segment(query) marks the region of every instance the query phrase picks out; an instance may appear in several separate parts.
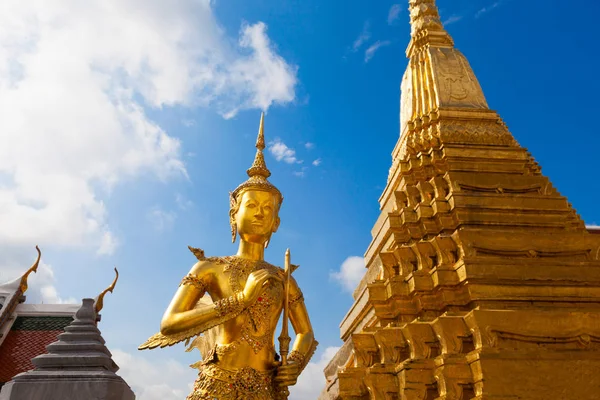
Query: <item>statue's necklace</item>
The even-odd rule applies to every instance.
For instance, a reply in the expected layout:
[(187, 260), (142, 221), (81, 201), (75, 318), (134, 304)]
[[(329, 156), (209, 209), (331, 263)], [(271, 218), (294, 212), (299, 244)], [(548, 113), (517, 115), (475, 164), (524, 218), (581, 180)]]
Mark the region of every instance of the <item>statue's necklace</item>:
[(240, 281), (246, 281), (250, 273), (254, 271), (269, 268), (277, 268), (263, 260), (251, 260), (236, 256), (221, 257), (223, 263), (225, 263), (224, 272), (230, 272), (229, 281), (231, 287), (234, 292), (237, 292), (243, 290)]

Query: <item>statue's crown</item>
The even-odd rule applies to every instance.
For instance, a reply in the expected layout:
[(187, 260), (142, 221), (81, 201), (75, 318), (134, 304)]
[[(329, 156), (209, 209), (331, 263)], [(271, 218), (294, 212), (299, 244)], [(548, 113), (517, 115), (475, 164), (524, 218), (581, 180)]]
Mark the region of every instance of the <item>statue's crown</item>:
[(232, 202), (236, 201), (239, 194), (245, 190), (252, 189), (271, 192), (278, 197), (279, 205), (283, 201), (283, 197), (280, 191), (271, 183), (267, 179), (271, 174), (266, 165), (263, 152), (265, 148), (264, 131), (264, 112), (261, 116), (258, 135), (256, 143), (257, 150), (253, 164), (247, 171), (249, 179), (241, 184), (232, 192), (230, 194)]

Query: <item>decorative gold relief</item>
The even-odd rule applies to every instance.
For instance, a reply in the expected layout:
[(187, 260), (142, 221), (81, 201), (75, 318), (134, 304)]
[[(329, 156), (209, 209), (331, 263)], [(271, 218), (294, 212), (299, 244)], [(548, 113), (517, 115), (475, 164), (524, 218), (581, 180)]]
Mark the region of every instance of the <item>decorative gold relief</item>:
[(522, 194), (535, 193), (542, 194), (542, 184), (527, 185), (520, 187), (504, 187), (501, 185), (472, 185), (464, 183), (459, 181), (455, 184), (463, 191), (467, 192), (484, 193), (507, 194)]
[(439, 107), (459, 107), (464, 106), (487, 109), (488, 108), (482, 91), (466, 59), (463, 55), (455, 49), (449, 48), (432, 48), (430, 54), (433, 69), (438, 85)]
[(508, 250), (488, 248), (473, 246), (472, 249), (476, 251), (475, 255), (485, 255), (509, 258), (572, 258), (591, 259), (591, 249), (573, 250), (563, 250), (553, 251), (533, 249), (533, 248), (521, 250)]

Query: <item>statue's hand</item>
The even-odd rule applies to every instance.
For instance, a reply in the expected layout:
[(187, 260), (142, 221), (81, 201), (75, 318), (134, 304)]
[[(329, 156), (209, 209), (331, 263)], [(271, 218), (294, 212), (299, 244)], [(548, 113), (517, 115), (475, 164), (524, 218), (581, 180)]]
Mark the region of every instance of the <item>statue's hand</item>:
[(283, 280), (282, 276), (276, 273), (266, 269), (262, 269), (251, 273), (248, 278), (243, 292), (245, 303), (249, 306), (255, 303), (260, 294), (261, 290), (268, 279), (274, 279), (278, 281), (282, 282)]
[(295, 385), (298, 377), (300, 373), (300, 367), (298, 363), (290, 361), (285, 365), (282, 366), (280, 362), (275, 363), (277, 371), (275, 378), (275, 384), (282, 387)]

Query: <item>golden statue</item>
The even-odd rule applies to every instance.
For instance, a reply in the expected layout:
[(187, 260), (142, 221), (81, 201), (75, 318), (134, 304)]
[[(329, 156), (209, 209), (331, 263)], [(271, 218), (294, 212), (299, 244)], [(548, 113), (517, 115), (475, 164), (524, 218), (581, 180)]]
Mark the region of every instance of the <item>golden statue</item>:
[[(199, 374), (188, 400), (219, 399), (275, 400), (288, 398), (288, 386), (293, 385), (313, 354), (317, 346), (302, 294), (297, 284), (290, 274), (294, 267), (289, 262), (289, 250), (286, 254), (286, 271), (264, 261), (264, 252), (272, 234), (277, 231), (280, 221), (278, 214), (283, 198), (279, 190), (266, 179), (271, 175), (264, 162), (264, 116), (262, 114), (256, 146), (257, 150), (254, 162), (247, 172), (249, 179), (237, 187), (230, 195), (230, 220), (233, 242), (240, 237), (238, 252), (235, 256), (205, 258), (203, 250), (189, 247), (199, 260), (183, 279), (163, 317), (160, 332), (140, 346), (139, 350), (169, 346), (184, 341), (190, 345), (186, 351), (199, 348), (203, 360), (191, 366), (199, 369)], [(284, 315), (283, 330), (281, 337), (281, 360), (274, 347), (275, 330), (283, 310)], [(292, 350), (288, 355), (287, 320), (288, 316), (296, 335)]]

